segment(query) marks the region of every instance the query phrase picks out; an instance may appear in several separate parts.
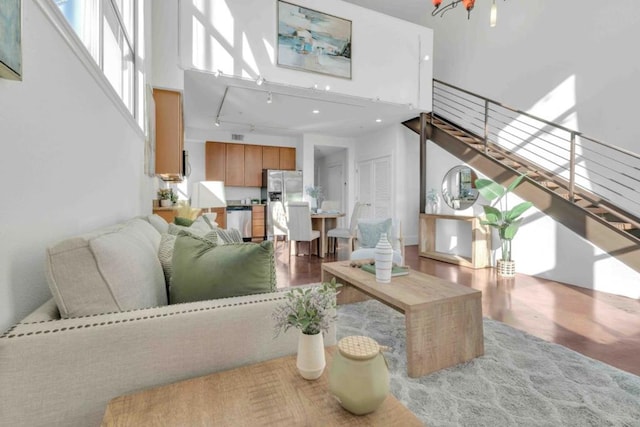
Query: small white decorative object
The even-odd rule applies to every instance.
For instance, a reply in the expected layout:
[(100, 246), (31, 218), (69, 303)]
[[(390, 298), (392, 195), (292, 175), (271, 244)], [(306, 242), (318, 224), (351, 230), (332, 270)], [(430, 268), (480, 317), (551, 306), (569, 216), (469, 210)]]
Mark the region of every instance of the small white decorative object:
[(427, 192), (427, 200), (426, 213), (437, 214), (440, 210), (440, 198), (437, 191), (434, 189), (432, 189)]
[(391, 277), (393, 254), (393, 249), (387, 238), (387, 233), (381, 233), (380, 238), (375, 248), (375, 256), (374, 254), (375, 261), (376, 281), (380, 283), (390, 283)]
[(308, 380), (317, 380), (322, 374), (326, 365), (323, 335), (322, 332), (313, 335), (305, 334), (300, 330), (299, 335), (298, 348), (296, 365), (301, 376)]
[(173, 203), (170, 199), (163, 199), (159, 201), (161, 202), (160, 203), (161, 207), (170, 207), (174, 204)]

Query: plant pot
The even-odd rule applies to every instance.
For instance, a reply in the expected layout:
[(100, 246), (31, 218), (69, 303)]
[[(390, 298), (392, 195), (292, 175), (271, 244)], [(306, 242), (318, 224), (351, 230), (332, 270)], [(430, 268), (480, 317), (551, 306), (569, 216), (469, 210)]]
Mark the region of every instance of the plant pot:
[(308, 380), (314, 380), (319, 378), (322, 374), (326, 365), (325, 357), (324, 342), (322, 333), (311, 335), (304, 334), (300, 331), (299, 336), (297, 360), (296, 365), (301, 376)]
[(160, 200), (160, 206), (163, 207), (171, 207), (173, 204), (171, 200), (169, 199), (164, 199)]
[(515, 275), (515, 261), (511, 260), (507, 261), (500, 259), (497, 262), (497, 269), (498, 275), (505, 277), (514, 277)]

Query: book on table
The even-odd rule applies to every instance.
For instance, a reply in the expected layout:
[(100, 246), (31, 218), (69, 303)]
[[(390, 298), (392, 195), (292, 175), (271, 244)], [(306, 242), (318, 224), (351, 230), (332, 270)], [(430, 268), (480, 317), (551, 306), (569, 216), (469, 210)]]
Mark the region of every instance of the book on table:
[[(404, 275), (408, 275), (409, 271), (409, 267), (403, 267), (395, 265), (393, 265), (391, 275), (391, 277), (401, 276)], [(362, 264), (361, 269), (365, 271), (370, 273), (375, 274), (375, 264)]]

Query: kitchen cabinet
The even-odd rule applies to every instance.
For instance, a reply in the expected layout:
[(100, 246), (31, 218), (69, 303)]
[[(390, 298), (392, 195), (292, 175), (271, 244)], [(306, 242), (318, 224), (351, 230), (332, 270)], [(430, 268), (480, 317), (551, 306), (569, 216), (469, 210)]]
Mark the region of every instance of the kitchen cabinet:
[(284, 170), (296, 170), (296, 149), (292, 147), (279, 147), (279, 169)]
[(208, 181), (225, 181), (226, 177), (226, 143), (212, 142), (207, 141), (205, 148), (205, 179)]
[(215, 220), (218, 225), (219, 228), (226, 229), (226, 208), (222, 207), (220, 208), (211, 208), (211, 212), (213, 213), (217, 213), (216, 219)]
[(152, 90), (155, 107), (155, 127), (156, 141), (155, 174), (165, 181), (181, 181), (184, 176), (184, 160), (183, 156), (184, 142), (182, 100), (182, 95), (180, 92), (156, 88)]
[(226, 144), (225, 169), (226, 167), (225, 176), (225, 186), (244, 186), (245, 156), (245, 148), (243, 144)]
[(265, 146), (248, 144), (239, 144), (207, 141), (205, 151), (205, 180), (224, 181), (227, 186), (262, 187), (262, 170), (269, 169), (296, 170), (296, 147)]
[(262, 169), (272, 169), (276, 170), (280, 169), (280, 147), (274, 146), (262, 146)]
[(260, 187), (262, 184), (262, 171), (263, 167), (262, 163), (263, 155), (263, 151), (262, 146), (256, 145), (244, 145), (244, 187)]
[(266, 206), (264, 205), (253, 205), (252, 208), (252, 240), (264, 240), (266, 236), (265, 218)]

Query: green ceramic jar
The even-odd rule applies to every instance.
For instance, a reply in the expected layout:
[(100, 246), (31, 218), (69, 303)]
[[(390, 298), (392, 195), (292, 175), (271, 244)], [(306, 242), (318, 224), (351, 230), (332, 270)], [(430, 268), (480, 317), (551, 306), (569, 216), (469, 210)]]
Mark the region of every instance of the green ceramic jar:
[(363, 415), (375, 411), (387, 397), (389, 390), (389, 376), (386, 362), (377, 342), (369, 337), (359, 336), (351, 336), (341, 339), (338, 343), (338, 351), (334, 354), (329, 373), (329, 388), (331, 393), (340, 403), (343, 408), (356, 415)]

